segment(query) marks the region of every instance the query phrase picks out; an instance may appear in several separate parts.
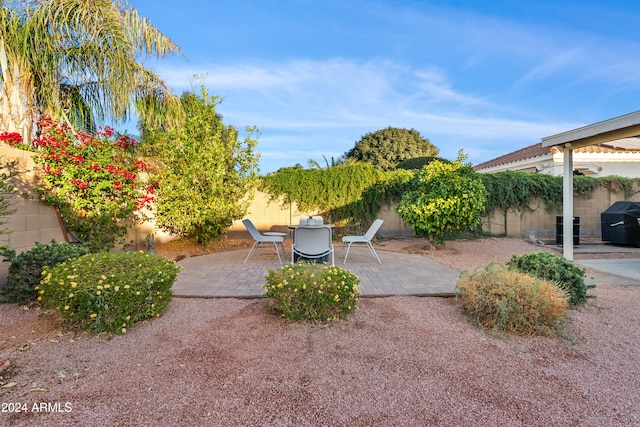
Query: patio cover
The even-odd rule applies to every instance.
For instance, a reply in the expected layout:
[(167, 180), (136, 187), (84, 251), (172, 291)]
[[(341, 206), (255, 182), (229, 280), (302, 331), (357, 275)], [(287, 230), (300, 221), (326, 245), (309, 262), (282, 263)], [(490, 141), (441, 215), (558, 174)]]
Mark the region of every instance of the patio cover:
[(573, 261), (573, 233), (572, 222), (574, 214), (573, 209), (573, 149), (594, 145), (604, 145), (620, 149), (633, 150), (640, 150), (640, 110), (632, 113), (607, 120), (551, 136), (542, 138), (541, 142), (543, 147), (549, 147), (554, 146), (564, 153), (563, 162), (563, 227), (565, 231), (563, 235), (563, 255), (565, 259)]

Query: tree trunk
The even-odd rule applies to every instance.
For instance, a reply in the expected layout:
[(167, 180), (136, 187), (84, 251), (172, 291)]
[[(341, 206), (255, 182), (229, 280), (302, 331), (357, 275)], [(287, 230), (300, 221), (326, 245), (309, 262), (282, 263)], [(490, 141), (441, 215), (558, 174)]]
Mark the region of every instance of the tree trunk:
[(0, 90), (0, 131), (13, 132), (17, 132), (21, 134), (25, 143), (30, 143), (33, 133), (33, 118), (27, 108), (29, 96), (27, 92), (28, 84), (24, 76), (21, 76), (17, 61), (8, 59), (4, 44), (4, 40), (0, 38), (0, 66), (2, 73), (2, 79)]
[(435, 235), (435, 233), (429, 233), (428, 236), (430, 249), (432, 252), (436, 250)]

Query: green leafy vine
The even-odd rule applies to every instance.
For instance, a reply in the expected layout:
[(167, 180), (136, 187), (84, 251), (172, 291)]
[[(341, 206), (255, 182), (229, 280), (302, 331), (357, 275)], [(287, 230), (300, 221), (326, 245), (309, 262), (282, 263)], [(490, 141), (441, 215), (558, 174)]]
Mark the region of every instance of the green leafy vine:
[[(284, 168), (263, 178), (261, 188), (274, 199), (284, 198), (285, 203), (296, 203), (301, 212), (319, 211), (338, 226), (362, 230), (377, 216), (383, 203), (391, 203), (399, 201), (403, 194), (412, 190), (413, 180), (416, 170), (398, 169), (386, 172), (380, 171), (365, 163), (332, 166), (325, 169), (304, 169), (300, 167)], [(548, 213), (562, 209), (563, 185), (563, 177), (543, 174), (530, 174), (522, 172), (507, 171), (490, 174), (481, 174), (480, 177), (487, 191), (487, 198), (484, 213), (490, 213), (499, 208), (504, 214), (509, 210), (531, 210), (532, 200), (538, 199), (545, 203)], [(640, 191), (640, 178), (628, 178), (613, 176), (596, 178), (587, 176), (574, 176), (574, 193), (578, 198), (589, 199), (597, 188), (604, 187), (615, 193), (624, 193), (625, 199), (629, 199)]]
[(385, 172), (376, 169), (370, 164), (358, 163), (349, 165), (338, 165), (323, 169), (284, 168), (263, 178), (261, 189), (270, 195), (272, 199), (284, 198), (285, 203), (296, 203), (300, 211), (305, 212), (319, 210), (333, 222), (342, 226), (360, 228), (368, 225), (379, 212), (383, 202), (399, 199), (413, 175), (411, 171), (402, 170)]

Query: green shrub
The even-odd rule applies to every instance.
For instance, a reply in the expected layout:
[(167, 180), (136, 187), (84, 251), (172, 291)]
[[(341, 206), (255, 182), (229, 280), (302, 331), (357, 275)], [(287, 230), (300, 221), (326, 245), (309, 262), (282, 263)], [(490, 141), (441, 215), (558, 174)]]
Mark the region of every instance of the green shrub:
[(435, 160), (441, 161), (445, 163), (449, 163), (449, 160), (433, 156), (426, 156), (424, 157), (417, 157), (401, 161), (396, 167), (396, 169), (415, 170), (420, 169), (424, 166), (426, 166)]
[(430, 247), (435, 250), (435, 245), (444, 243), (443, 234), (460, 230), (473, 230), (481, 223), (481, 214), (484, 210), (486, 198), (486, 191), (479, 174), (468, 164), (463, 162), (467, 157), (460, 151), (457, 161), (447, 163), (436, 160), (421, 169), (416, 173), (413, 183), (413, 190), (405, 192), (395, 210), (406, 223), (414, 228), (414, 233), (419, 236), (429, 235)]
[(69, 260), (53, 268), (46, 267), (42, 273), (42, 280), (38, 291), (44, 308), (57, 310), (63, 318), (86, 329), (100, 332), (125, 333), (127, 328), (141, 320), (160, 316), (172, 297), (171, 287), (180, 269), (175, 263), (162, 257), (140, 252), (122, 252), (90, 254)]
[(354, 273), (336, 266), (330, 266), (313, 263), (300, 263), (282, 267), (277, 270), (269, 270), (266, 279), (267, 283), (265, 287), (269, 308), (289, 320), (301, 320), (322, 322), (344, 318), (351, 312), (357, 308), (357, 300), (360, 279)]
[(82, 246), (73, 246), (65, 242), (59, 244), (54, 239), (47, 245), (36, 242), (34, 248), (17, 255), (15, 250), (5, 247), (0, 249), (0, 255), (4, 256), (4, 261), (12, 263), (9, 268), (6, 286), (0, 290), (0, 301), (21, 304), (25, 304), (36, 301), (38, 294), (35, 288), (40, 284), (42, 270), (46, 266), (53, 267), (68, 259), (78, 257), (87, 253), (88, 249)]
[(560, 320), (565, 316), (568, 305), (568, 297), (565, 291), (551, 282), (530, 276), (524, 273), (503, 268), (497, 269), (486, 267), (485, 268), (461, 274), (457, 283), (458, 291), (458, 299), (465, 314), (474, 322), (486, 328), (500, 330), (521, 335), (551, 335)]
[(539, 251), (532, 253), (519, 256), (513, 255), (511, 259), (507, 264), (508, 268), (517, 270), (531, 275), (538, 278), (552, 281), (556, 283), (570, 294), (570, 305), (575, 307), (584, 303), (588, 298), (592, 297), (587, 295), (587, 290), (596, 286), (594, 285), (587, 286), (584, 281), (585, 273), (584, 269), (571, 262), (547, 252)]

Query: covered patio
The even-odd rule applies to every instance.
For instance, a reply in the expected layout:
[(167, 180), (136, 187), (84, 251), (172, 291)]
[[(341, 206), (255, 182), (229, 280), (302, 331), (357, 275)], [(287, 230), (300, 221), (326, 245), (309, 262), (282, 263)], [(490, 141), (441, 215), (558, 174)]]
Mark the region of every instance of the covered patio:
[(543, 147), (555, 146), (564, 154), (563, 167), (563, 257), (573, 262), (574, 258), (573, 233), (573, 219), (574, 215), (573, 200), (573, 149), (594, 145), (601, 145), (623, 150), (640, 151), (640, 111), (632, 113), (593, 124), (544, 138), (541, 141)]

